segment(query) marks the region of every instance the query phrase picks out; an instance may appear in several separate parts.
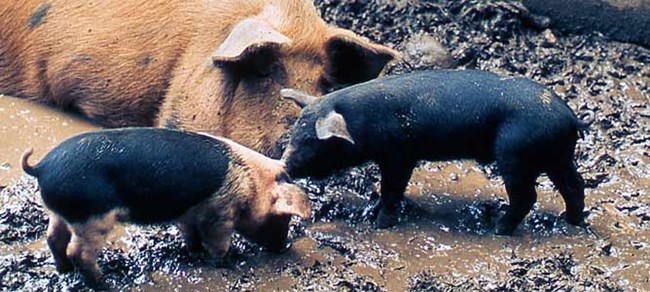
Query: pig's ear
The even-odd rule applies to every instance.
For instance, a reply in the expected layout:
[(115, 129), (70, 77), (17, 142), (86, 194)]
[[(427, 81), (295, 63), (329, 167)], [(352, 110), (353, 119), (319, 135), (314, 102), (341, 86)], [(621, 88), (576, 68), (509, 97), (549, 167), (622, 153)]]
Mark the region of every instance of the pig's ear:
[(312, 96), (304, 92), (294, 89), (285, 88), (280, 91), (280, 94), (282, 98), (288, 99), (294, 101), (298, 106), (302, 108), (317, 101), (318, 97)]
[(307, 194), (299, 187), (292, 184), (280, 183), (276, 185), (272, 195), (272, 213), (278, 215), (297, 215), (304, 219), (308, 219), (311, 214), (311, 210)]
[(367, 81), (377, 77), (382, 71), (386, 64), (392, 60), (399, 58), (399, 53), (396, 51), (384, 46), (372, 43), (365, 38), (359, 36), (348, 30), (336, 28), (332, 28), (325, 48), (327, 54), (326, 75), (326, 79), (332, 86), (341, 85), (349, 85)]
[(341, 138), (353, 144), (355, 143), (348, 131), (346, 122), (344, 118), (341, 114), (331, 111), (327, 116), (318, 118), (315, 124), (317, 137), (321, 140), (327, 140), (333, 137)]
[(236, 24), (228, 36), (214, 52), (212, 56), (213, 62), (217, 64), (241, 61), (258, 52), (265, 49), (277, 49), (284, 45), (288, 44), (292, 41), (287, 37), (279, 32), (266, 22), (258, 19), (251, 18), (240, 21)]

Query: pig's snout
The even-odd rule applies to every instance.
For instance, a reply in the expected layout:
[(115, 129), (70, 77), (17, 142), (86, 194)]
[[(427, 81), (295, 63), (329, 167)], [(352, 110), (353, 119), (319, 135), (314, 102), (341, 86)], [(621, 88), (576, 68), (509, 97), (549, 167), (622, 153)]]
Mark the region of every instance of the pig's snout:
[(280, 194), (274, 204), (277, 212), (280, 214), (287, 214), (299, 216), (304, 219), (309, 219), (311, 215), (311, 210), (307, 193), (299, 186), (289, 183), (282, 183), (277, 186), (277, 192)]

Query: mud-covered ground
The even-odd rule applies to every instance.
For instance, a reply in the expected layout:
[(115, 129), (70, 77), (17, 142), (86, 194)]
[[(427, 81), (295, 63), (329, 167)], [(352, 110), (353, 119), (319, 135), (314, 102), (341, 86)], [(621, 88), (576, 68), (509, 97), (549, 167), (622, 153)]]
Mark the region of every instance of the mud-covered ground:
[[(529, 77), (553, 88), (577, 112), (593, 110), (597, 119), (577, 148), (577, 162), (588, 184), (586, 203), (588, 228), (569, 226), (562, 220), (563, 202), (546, 177), (538, 179), (538, 204), (513, 237), (494, 236), (492, 229), (507, 202), (502, 182), (493, 166), (479, 166), (471, 162), (423, 163), (415, 173), (407, 191), (400, 224), (390, 230), (374, 230), (365, 207), (376, 197), (377, 169), (372, 166), (353, 170), (324, 181), (301, 181), (309, 190), (314, 214), (312, 222), (294, 222), (291, 235), (294, 239), (293, 249), (283, 254), (271, 254), (239, 237), (233, 238), (238, 255), (232, 269), (214, 268), (207, 262), (191, 259), (184, 249), (178, 230), (174, 226), (151, 227), (126, 226), (118, 228), (107, 244), (99, 261), (109, 284), (116, 289), (137, 290), (290, 290), (449, 291), (488, 290), (609, 291), (648, 290), (650, 281), (650, 50), (634, 45), (610, 41), (598, 35), (565, 35), (548, 27), (549, 19), (530, 14), (518, 2), (467, 0), (455, 1), (317, 0), (318, 7), (328, 22), (353, 30), (375, 41), (393, 46), (404, 54), (403, 60), (389, 68), (388, 75), (430, 68), (477, 68), (508, 75)], [(47, 218), (37, 200), (38, 190), (33, 180), (24, 177), (2, 190), (0, 198), (0, 287), (4, 290), (55, 290), (83, 288), (78, 275), (57, 275), (43, 238)]]

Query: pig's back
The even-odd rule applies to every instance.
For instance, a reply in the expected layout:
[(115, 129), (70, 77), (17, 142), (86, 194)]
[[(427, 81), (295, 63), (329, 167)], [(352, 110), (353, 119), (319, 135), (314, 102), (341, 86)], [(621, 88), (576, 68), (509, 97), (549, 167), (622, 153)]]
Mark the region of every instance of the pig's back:
[(67, 219), (74, 221), (82, 221), (93, 215), (101, 214), (116, 208), (123, 208), (130, 221), (141, 223), (151, 223), (171, 220), (181, 215), (190, 207), (209, 197), (220, 188), (226, 176), (230, 159), (228, 148), (221, 142), (202, 135), (161, 129), (145, 128), (99, 131), (80, 135), (67, 140), (50, 152), (36, 167), (44, 201), (47, 206)]
[[(393, 89), (391, 103), (404, 104), (414, 113), (412, 118), (428, 133), (434, 125), (442, 131), (452, 132), (461, 130), (465, 133), (472, 132), (476, 135), (483, 133), (492, 133), (503, 123), (516, 123), (524, 127), (536, 128), (543, 127), (549, 129), (555, 126), (577, 125), (578, 120), (566, 103), (545, 86), (527, 78), (504, 77), (490, 72), (475, 70), (439, 70), (414, 73), (413, 76), (397, 77), (386, 81), (386, 86)], [(376, 101), (380, 97), (374, 97)]]
[(489, 72), (474, 70), (434, 70), (388, 77), (353, 86), (332, 94), (332, 100), (340, 105), (334, 107), (346, 116), (357, 116), (358, 127), (365, 127), (370, 137), (379, 137), (370, 144), (382, 145), (392, 144), (400, 148), (410, 148), (412, 153), (423, 156), (435, 149), (439, 159), (472, 158), (488, 161), (492, 159), (492, 149), (494, 138), (500, 126), (506, 123), (514, 123), (520, 125), (522, 130), (557, 127), (563, 129), (567, 123), (574, 127), (577, 120), (566, 104), (542, 85), (528, 79), (504, 77)]
[(528, 109), (532, 106), (541, 110), (545, 107), (555, 110), (565, 108), (563, 102), (542, 85), (526, 78), (505, 77), (489, 72), (477, 70), (431, 70), (381, 78), (346, 88), (332, 94), (332, 101), (338, 103), (346, 103), (352, 105), (356, 105), (358, 109), (368, 111), (378, 107), (392, 109), (403, 107), (419, 108), (433, 114), (437, 114), (457, 108), (475, 114), (489, 114), (520, 110), (524, 104)]

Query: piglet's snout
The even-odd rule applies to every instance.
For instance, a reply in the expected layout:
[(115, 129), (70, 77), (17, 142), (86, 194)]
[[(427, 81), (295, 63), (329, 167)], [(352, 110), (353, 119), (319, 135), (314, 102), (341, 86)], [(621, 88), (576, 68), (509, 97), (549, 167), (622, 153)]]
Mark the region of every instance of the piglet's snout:
[(311, 210), (307, 193), (302, 190), (299, 186), (288, 183), (279, 183), (276, 187), (276, 191), (279, 195), (274, 205), (277, 211), (281, 213), (295, 215), (299, 216), (304, 219), (309, 219), (311, 215)]

